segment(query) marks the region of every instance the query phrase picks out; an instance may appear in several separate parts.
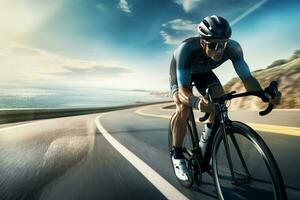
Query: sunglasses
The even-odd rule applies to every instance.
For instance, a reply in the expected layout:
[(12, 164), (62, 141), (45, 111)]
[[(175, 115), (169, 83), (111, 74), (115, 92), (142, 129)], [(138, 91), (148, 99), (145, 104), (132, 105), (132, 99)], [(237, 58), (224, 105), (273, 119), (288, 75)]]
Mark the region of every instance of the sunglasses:
[(210, 49), (217, 50), (215, 51), (222, 49), (222, 50), (225, 49), (226, 46), (228, 42), (228, 40), (211, 41), (208, 41), (204, 40), (204, 43), (206, 43), (208, 48)]

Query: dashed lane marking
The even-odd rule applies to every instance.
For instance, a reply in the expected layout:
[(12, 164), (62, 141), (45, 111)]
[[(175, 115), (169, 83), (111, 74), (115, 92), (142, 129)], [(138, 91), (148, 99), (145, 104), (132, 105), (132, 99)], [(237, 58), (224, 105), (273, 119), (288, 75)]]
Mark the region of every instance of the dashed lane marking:
[[(252, 123), (245, 123), (254, 129), (258, 131), (273, 133), (285, 135), (298, 136), (300, 136), (300, 128), (296, 127), (283, 126), (275, 125), (262, 124)], [(145, 111), (147, 108), (154, 107), (153, 105), (151, 106), (145, 106), (135, 111), (138, 114), (144, 116), (154, 117), (161, 118), (170, 119), (171, 117), (171, 115), (163, 115), (151, 113), (146, 113)], [(202, 123), (197, 120), (196, 121), (198, 123)]]

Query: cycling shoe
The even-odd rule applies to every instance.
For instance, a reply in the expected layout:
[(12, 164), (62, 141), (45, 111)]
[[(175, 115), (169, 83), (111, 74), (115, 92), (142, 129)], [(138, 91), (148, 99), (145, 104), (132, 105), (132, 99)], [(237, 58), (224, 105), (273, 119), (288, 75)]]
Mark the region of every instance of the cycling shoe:
[(172, 161), (175, 173), (175, 174), (179, 180), (184, 181), (189, 181), (191, 178), (191, 174), (184, 159), (175, 159), (172, 155)]

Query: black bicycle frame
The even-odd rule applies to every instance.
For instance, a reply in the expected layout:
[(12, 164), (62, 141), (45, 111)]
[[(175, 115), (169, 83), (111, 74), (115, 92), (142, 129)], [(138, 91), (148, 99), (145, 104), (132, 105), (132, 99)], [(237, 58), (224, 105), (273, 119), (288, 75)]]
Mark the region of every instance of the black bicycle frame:
[(191, 122), (192, 129), (193, 135), (192, 133), (193, 141), (193, 147), (196, 148), (198, 147), (199, 140), (197, 128), (194, 116), (193, 109), (194, 108), (190, 107), (189, 119), (187, 120)]
[(217, 108), (216, 112), (217, 114), (214, 121), (212, 134), (208, 142), (212, 142), (208, 146), (208, 151), (209, 153), (205, 155), (205, 158), (202, 157), (201, 147), (200, 149), (198, 145), (199, 141), (199, 140), (197, 128), (194, 116), (193, 110), (191, 107), (190, 112), (190, 113), (188, 121), (190, 121), (193, 134), (192, 133), (193, 141), (193, 148), (194, 146), (193, 153), (197, 151), (201, 154), (199, 155), (202, 160), (200, 160), (201, 163), (205, 162), (208, 164), (210, 160), (213, 141), (215, 137), (217, 132), (221, 132), (222, 135), (223, 133), (223, 139), (226, 155), (230, 170), (231, 175), (233, 179), (234, 180), (232, 180), (234, 184), (238, 184), (238, 182), (234, 172), (233, 164), (230, 152), (230, 148), (228, 142), (227, 134), (227, 130), (230, 137), (236, 150), (239, 157), (243, 166), (244, 167), (248, 177), (250, 177), (250, 174), (246, 164), (236, 140), (235, 136), (230, 133), (231, 121), (228, 116), (228, 111), (225, 102), (225, 101), (220, 103), (216, 103), (216, 108)]
[[(203, 158), (201, 150), (198, 145), (199, 141), (198, 133), (193, 111), (191, 107), (188, 122), (190, 121), (192, 127), (193, 147), (193, 154), (200, 158), (200, 163), (206, 162), (206, 164), (210, 162), (211, 156), (211, 152), (216, 133), (223, 134), (223, 141), (225, 149), (227, 159), (230, 169), (234, 184), (239, 184), (234, 173), (233, 164), (231, 156), (227, 135), (229, 135), (232, 141), (237, 153), (246, 172), (249, 179), (250, 175), (247, 167), (235, 137), (231, 132), (231, 121), (228, 116), (228, 110), (226, 104), (226, 100), (230, 100), (235, 98), (253, 95), (261, 98), (264, 102), (268, 102), (269, 98), (265, 95), (265, 91), (269, 93), (273, 99), (278, 90), (278, 86), (277, 82), (273, 81), (264, 91), (252, 91), (243, 93), (235, 94), (235, 91), (223, 95), (222, 97), (212, 98), (211, 94), (211, 90), (209, 87), (206, 91), (206, 96), (208, 100), (216, 105), (216, 116), (213, 124), (212, 133), (211, 137), (209, 139), (207, 148), (208, 148)], [(259, 112), (260, 115), (265, 115), (272, 111), (273, 106), (270, 102), (268, 106), (265, 110)], [(209, 113), (206, 113), (202, 118), (201, 116), (200, 121), (204, 121), (209, 118)], [(192, 84), (190, 89), (192, 90), (193, 84)]]

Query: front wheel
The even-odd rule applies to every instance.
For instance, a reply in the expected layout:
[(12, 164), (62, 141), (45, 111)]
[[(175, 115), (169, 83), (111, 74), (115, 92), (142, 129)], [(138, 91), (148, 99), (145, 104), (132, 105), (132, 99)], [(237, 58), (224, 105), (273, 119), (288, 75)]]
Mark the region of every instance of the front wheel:
[(220, 200), (229, 199), (259, 199), (268, 199), (283, 200), (287, 199), (284, 183), (281, 174), (274, 158), (271, 152), (263, 140), (255, 131), (245, 124), (238, 122), (232, 122), (230, 128), (226, 128), (226, 134), (221, 128), (217, 133), (213, 146), (212, 153), (213, 175), (218, 196)]

